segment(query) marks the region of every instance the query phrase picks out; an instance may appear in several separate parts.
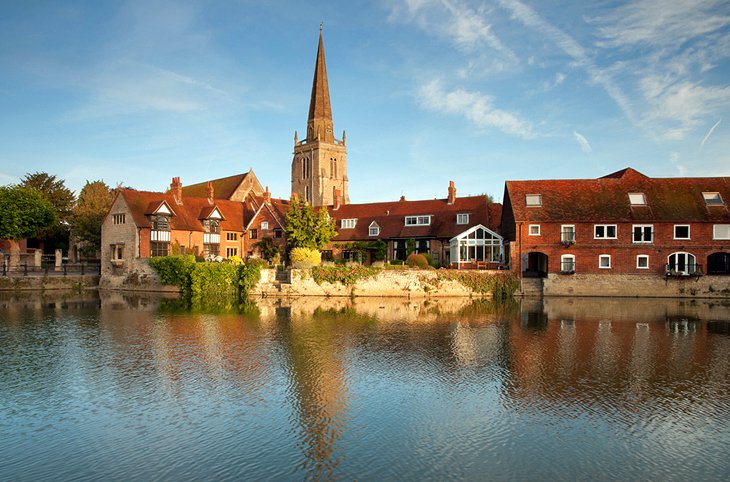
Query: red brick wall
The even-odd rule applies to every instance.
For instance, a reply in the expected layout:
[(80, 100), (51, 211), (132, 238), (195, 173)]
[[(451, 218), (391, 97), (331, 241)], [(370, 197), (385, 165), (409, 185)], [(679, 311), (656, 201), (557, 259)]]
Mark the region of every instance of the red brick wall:
[[(574, 245), (565, 248), (560, 242), (563, 223), (530, 223), (540, 225), (540, 236), (529, 236), (529, 222), (517, 227), (517, 240), (509, 247), (513, 270), (518, 270), (520, 266), (520, 249), (523, 256), (530, 252), (542, 252), (548, 256), (548, 273), (558, 273), (560, 269), (561, 254), (575, 254), (576, 272), (582, 273), (605, 274), (655, 273), (664, 274), (669, 255), (676, 252), (687, 252), (694, 255), (697, 263), (706, 269), (707, 257), (711, 254), (721, 251), (730, 252), (730, 240), (713, 240), (713, 223), (660, 223), (642, 222), (617, 224), (617, 239), (594, 239), (594, 223), (574, 223), (576, 234), (576, 241)], [(652, 224), (654, 229), (653, 242), (645, 244), (632, 243), (632, 224)], [(690, 240), (674, 240), (674, 224), (690, 224)], [(649, 255), (649, 269), (637, 269), (637, 255)], [(605, 269), (599, 267), (599, 255), (611, 255), (611, 268)]]
[[(244, 253), (247, 257), (255, 251), (253, 245), (265, 238), (271, 238), (275, 244), (283, 254), (286, 244), (285, 237), (278, 238), (274, 238), (274, 229), (282, 229), (274, 216), (268, 209), (263, 208), (250, 224), (249, 229), (244, 235)], [(255, 229), (257, 233), (257, 239), (250, 239), (250, 230)], [(260, 225), (264, 222), (268, 222), (268, 230), (263, 230)]]

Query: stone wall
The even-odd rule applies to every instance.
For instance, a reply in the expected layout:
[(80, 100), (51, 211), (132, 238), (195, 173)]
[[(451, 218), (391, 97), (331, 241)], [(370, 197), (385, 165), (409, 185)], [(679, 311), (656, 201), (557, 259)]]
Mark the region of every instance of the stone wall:
[[(339, 283), (331, 284), (325, 281), (320, 285), (315, 282), (306, 270), (292, 270), (291, 284), (280, 284), (276, 282), (276, 272), (272, 270), (264, 270), (259, 283), (251, 294), (266, 296), (274, 295), (279, 296), (335, 296), (412, 297), (457, 297), (486, 296), (475, 292), (454, 280), (440, 279), (438, 270), (383, 270), (374, 277), (358, 281), (355, 286), (346, 286)], [(491, 274), (486, 271), (480, 271), (480, 275), (487, 276)]]
[(46, 276), (22, 276), (0, 277), (0, 291), (6, 291), (29, 290), (37, 291), (48, 290), (68, 290), (82, 288), (95, 288), (99, 282), (99, 276), (80, 276), (70, 275), (66, 276), (54, 275)]
[(136, 258), (125, 260), (127, 270), (116, 272), (103, 272), (99, 284), (99, 288), (103, 289), (132, 291), (155, 292), (180, 293), (180, 288), (176, 286), (161, 285), (158, 277), (155, 271), (150, 267), (148, 258)]
[(682, 298), (730, 298), (730, 276), (671, 277), (667, 278), (651, 274), (645, 275), (617, 274), (609, 275), (579, 274), (566, 275), (549, 274), (543, 281), (543, 296), (595, 296), (618, 297), (659, 297)]

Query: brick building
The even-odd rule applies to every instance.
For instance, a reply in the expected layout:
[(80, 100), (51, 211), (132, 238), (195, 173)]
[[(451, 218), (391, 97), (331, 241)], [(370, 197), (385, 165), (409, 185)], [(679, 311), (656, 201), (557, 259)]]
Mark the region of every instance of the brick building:
[(630, 168), (596, 179), (517, 181), (506, 181), (501, 225), (504, 238), (509, 242), (508, 253), (512, 268), (525, 276), (545, 277), (550, 273), (559, 274), (585, 273), (600, 274), (648, 274), (677, 276), (730, 274), (730, 214), (727, 203), (730, 198), (730, 178), (651, 178)]
[[(456, 188), (451, 181), (446, 199), (407, 201), (403, 196), (400, 201), (357, 204), (339, 204), (339, 191), (335, 198), (335, 204), (329, 207), (329, 213), (336, 223), (337, 235), (332, 242), (332, 249), (325, 253), (325, 257), (350, 259), (354, 256), (351, 250), (352, 243), (382, 240), (387, 243), (387, 260), (406, 260), (409, 240), (413, 240), (415, 252), (429, 254), (442, 265), (463, 268), (487, 267), (497, 268), (503, 260), (502, 237), (498, 234), (501, 211), (501, 204), (490, 203), (486, 195), (462, 197), (456, 197)], [(365, 262), (371, 261), (373, 256), (368, 256)]]

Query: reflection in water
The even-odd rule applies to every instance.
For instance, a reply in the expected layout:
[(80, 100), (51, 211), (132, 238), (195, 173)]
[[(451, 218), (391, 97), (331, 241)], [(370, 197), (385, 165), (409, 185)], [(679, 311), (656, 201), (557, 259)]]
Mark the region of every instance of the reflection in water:
[(481, 300), (455, 299), (428, 301), (365, 299), (263, 299), (237, 306), (191, 307), (175, 299), (115, 293), (96, 295), (82, 293), (61, 296), (0, 295), (0, 430), (0, 479), (250, 479), (544, 479), (593, 477), (619, 479), (720, 479), (730, 471), (725, 449), (730, 441), (730, 335), (730, 306), (673, 300), (552, 299), (504, 304)]

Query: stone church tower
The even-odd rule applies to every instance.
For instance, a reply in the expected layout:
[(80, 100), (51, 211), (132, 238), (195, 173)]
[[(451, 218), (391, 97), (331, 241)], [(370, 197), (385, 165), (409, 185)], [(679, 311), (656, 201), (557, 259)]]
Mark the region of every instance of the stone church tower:
[(344, 130), (341, 140), (335, 138), (334, 134), (322, 34), (321, 25), (307, 126), (306, 139), (299, 141), (295, 131), (291, 179), (292, 185), (292, 196), (296, 195), (307, 201), (313, 206), (323, 206), (349, 203), (346, 152), (346, 136)]

